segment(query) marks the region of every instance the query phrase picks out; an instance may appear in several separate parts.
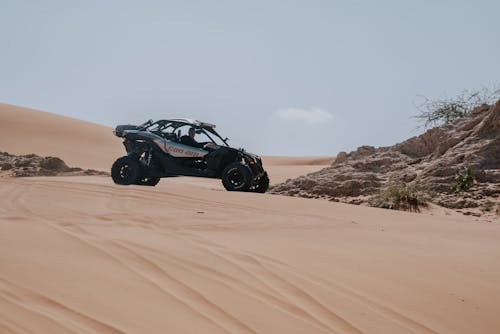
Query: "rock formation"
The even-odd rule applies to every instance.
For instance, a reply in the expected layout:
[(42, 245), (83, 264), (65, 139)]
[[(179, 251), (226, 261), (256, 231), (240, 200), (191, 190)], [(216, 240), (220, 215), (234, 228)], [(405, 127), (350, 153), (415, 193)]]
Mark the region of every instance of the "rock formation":
[[(409, 139), (393, 146), (376, 148), (371, 146), (362, 146), (350, 153), (340, 152), (332, 166), (310, 174), (286, 181), (271, 188), (272, 193), (294, 196), (320, 198), (357, 204), (368, 203), (370, 197), (391, 184), (403, 183), (413, 185), (427, 194), (431, 201), (439, 205), (451, 208), (471, 208), (498, 201), (500, 193), (500, 100), (494, 105), (483, 105), (474, 109), (468, 116), (458, 119), (453, 123), (430, 129), (421, 135)], [(474, 184), (465, 192), (455, 192), (451, 186), (459, 173), (469, 166), (473, 169)]]
[(18, 177), (41, 176), (74, 175), (108, 175), (108, 173), (94, 170), (84, 170), (80, 168), (72, 167), (68, 167), (64, 161), (56, 157), (42, 157), (34, 154), (22, 155), (13, 155), (6, 152), (0, 152), (0, 177), (11, 176)]

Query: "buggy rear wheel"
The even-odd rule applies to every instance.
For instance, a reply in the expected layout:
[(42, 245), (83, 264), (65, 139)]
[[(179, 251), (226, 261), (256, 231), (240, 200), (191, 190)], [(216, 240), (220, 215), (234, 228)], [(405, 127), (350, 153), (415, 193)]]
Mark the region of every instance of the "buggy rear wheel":
[(225, 189), (229, 191), (246, 191), (249, 187), (252, 179), (251, 172), (247, 166), (241, 164), (241, 163), (236, 162), (230, 164), (226, 167), (222, 173), (222, 183)]
[(137, 160), (129, 156), (125, 156), (116, 160), (113, 165), (111, 169), (111, 174), (113, 181), (117, 184), (124, 185), (128, 185), (136, 183), (139, 179), (141, 173), (139, 164)]

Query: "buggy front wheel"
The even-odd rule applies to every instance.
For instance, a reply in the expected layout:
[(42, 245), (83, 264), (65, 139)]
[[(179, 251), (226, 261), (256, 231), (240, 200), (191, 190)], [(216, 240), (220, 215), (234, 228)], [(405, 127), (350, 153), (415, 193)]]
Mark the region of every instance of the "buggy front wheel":
[(150, 177), (143, 177), (136, 183), (137, 185), (150, 186), (156, 186), (160, 180), (160, 178)]
[(249, 187), (248, 191), (253, 192), (261, 193), (265, 193), (268, 189), (269, 187), (269, 183), (270, 181), (267, 172), (264, 173), (264, 174), (256, 183)]

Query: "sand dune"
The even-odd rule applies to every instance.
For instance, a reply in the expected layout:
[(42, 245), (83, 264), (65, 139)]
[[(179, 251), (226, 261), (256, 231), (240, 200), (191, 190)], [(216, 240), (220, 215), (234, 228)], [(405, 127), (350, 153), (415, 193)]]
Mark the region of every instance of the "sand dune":
[(37, 110), (0, 103), (0, 124), (2, 124), (2, 131), (0, 131), (0, 150), (15, 154), (27, 154), (34, 153), (44, 156), (56, 156), (62, 159), (71, 166), (108, 170), (116, 157), (123, 155), (123, 147), (121, 143), (113, 134), (111, 128), (93, 123), (62, 116)]
[[(68, 177), (0, 178), (0, 333), (377, 333), (500, 333), (499, 305), (500, 295), (500, 220), (468, 217), (438, 207), (425, 214), (406, 213), (316, 200), (249, 193), (232, 193), (224, 191), (218, 179), (164, 178), (157, 187), (117, 186), (107, 177)], [(113, 137), (110, 128), (2, 104), (0, 111), (3, 126), (12, 138), (1, 132), (0, 150), (56, 155), (79, 167), (106, 167), (115, 156), (122, 154), (121, 142)], [(285, 178), (289, 174), (306, 171), (330, 160), (280, 158), (266, 158), (271, 178)], [(27, 113), (46, 125), (45, 130), (29, 131), (36, 123), (17, 119)], [(103, 150), (93, 153), (94, 133), (100, 138)], [(72, 145), (81, 144), (81, 154), (73, 154)], [(20, 129), (24, 129), (22, 139), (18, 141)]]
[(278, 156), (264, 156), (262, 159), (270, 177), (271, 184), (277, 184), (296, 177), (314, 172), (331, 165), (335, 158), (327, 156), (325, 157), (320, 156), (302, 157)]
[(336, 157), (330, 156), (317, 156), (301, 157), (279, 156), (270, 156), (266, 158), (266, 165), (277, 166), (328, 166), (332, 164)]

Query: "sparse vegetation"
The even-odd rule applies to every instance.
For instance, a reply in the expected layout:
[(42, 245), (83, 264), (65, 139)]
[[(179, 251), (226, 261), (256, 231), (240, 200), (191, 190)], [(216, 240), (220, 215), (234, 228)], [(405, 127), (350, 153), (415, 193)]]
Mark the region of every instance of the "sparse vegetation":
[(420, 208), (427, 206), (427, 196), (415, 186), (411, 184), (401, 183), (397, 183), (389, 186), (370, 198), (369, 203), (371, 206), (390, 209), (416, 212), (420, 212)]
[(500, 89), (496, 89), (482, 88), (482, 89), (471, 91), (465, 90), (459, 95), (453, 98), (433, 99), (429, 99), (426, 97), (421, 97), (425, 100), (416, 106), (420, 113), (414, 117), (419, 121), (424, 123), (424, 128), (427, 128), (444, 124), (448, 124), (454, 122), (456, 119), (467, 116), (473, 109), (484, 104), (494, 104), (500, 97)]
[(467, 191), (472, 185), (474, 181), (473, 169), (471, 166), (467, 166), (464, 170), (463, 172), (458, 174), (455, 181), (450, 186), (453, 191), (457, 193), (463, 191)]
[(497, 203), (490, 201), (486, 201), (481, 209), (482, 212), (485, 213), (493, 213), (499, 216), (500, 216), (500, 202), (495, 202)]
[(494, 203), (490, 201), (486, 201), (483, 206), (481, 210), (481, 211), (485, 212), (489, 212), (493, 211), (493, 210), (495, 203)]

